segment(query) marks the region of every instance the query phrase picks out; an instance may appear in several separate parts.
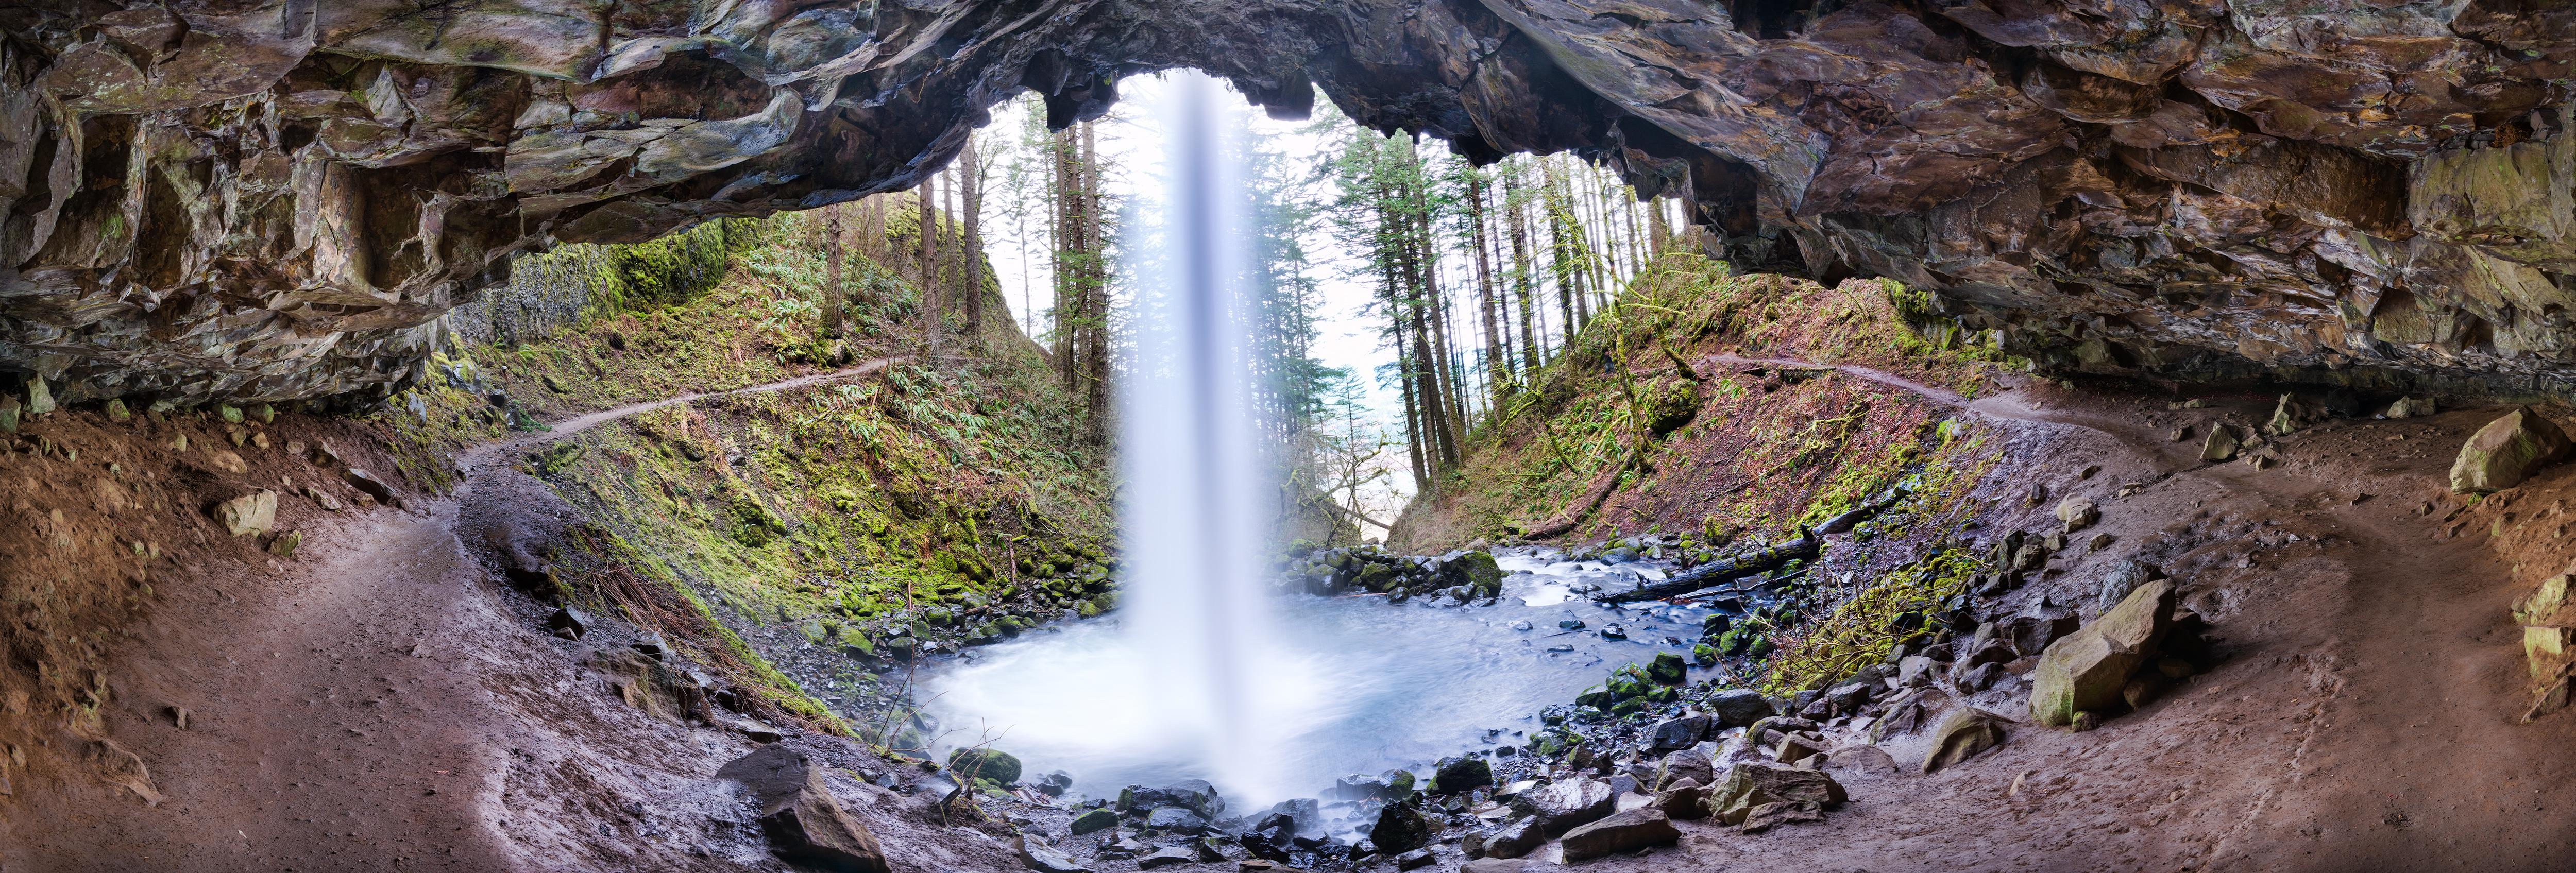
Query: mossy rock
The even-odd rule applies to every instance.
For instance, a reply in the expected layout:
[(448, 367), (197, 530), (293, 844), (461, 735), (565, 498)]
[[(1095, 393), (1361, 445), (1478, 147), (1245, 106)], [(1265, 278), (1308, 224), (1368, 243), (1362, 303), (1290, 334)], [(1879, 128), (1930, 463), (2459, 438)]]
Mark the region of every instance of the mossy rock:
[(1014, 756), (996, 749), (982, 748), (962, 748), (951, 752), (948, 763), (949, 769), (962, 776), (979, 781), (989, 781), (997, 785), (1017, 784), (1022, 774), (1022, 763)]

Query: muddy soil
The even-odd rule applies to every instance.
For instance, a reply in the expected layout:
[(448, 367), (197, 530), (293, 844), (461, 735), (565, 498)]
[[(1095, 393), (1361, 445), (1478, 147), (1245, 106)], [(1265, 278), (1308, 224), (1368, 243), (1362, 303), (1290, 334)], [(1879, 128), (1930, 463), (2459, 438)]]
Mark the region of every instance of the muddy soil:
[[(555, 431), (482, 448), (460, 459), (465, 484), (448, 498), (406, 493), (411, 511), (384, 508), (302, 520), (308, 541), (295, 560), (273, 564), (260, 552), (212, 553), (186, 575), (162, 579), (162, 598), (104, 670), (112, 685), (96, 729), (26, 722), (30, 753), (0, 800), (0, 870), (784, 870), (753, 820), (757, 806), (742, 785), (713, 777), (719, 767), (756, 746), (739, 731), (662, 717), (626, 704), (593, 665), (599, 650), (624, 645), (615, 621), (580, 641), (553, 636), (530, 617), (544, 614), (507, 585), (504, 553), (563, 528), (569, 507), (511, 462), (528, 448), (658, 404), (644, 404), (560, 423)], [(900, 792), (861, 782), (863, 773), (901, 786), (921, 774), (892, 766), (839, 737), (793, 736), (787, 740), (835, 767), (826, 778), (844, 804), (881, 838), (897, 873), (1015, 869), (1006, 826), (950, 827), (934, 812), (935, 792)], [(775, 390), (873, 371), (881, 362), (750, 390)]]
[[(2108, 548), (2071, 551), (1993, 609), (2005, 613), (2039, 599), (2083, 606), (2110, 560), (2133, 557), (2160, 565), (2180, 582), (2185, 603), (2210, 620), (2223, 661), (2143, 708), (2084, 734), (2020, 724), (2002, 747), (1932, 776), (1919, 775), (1920, 737), (1890, 742), (1895, 768), (1840, 767), (1854, 800), (1824, 820), (1756, 835), (1685, 821), (1681, 845), (1584, 864), (1594, 870), (2138, 870), (2565, 869), (2576, 799), (2563, 798), (2576, 722), (2565, 714), (2524, 725), (2525, 669), (2505, 606), (2527, 587), (2485, 543), (2489, 523), (2450, 524), (2445, 471), (2460, 441), (2498, 410), (2461, 410), (2405, 421), (2332, 421), (2274, 441), (2277, 467), (2199, 461), (2200, 435), (2214, 421), (2251, 425), (2270, 417), (2269, 397), (2218, 397), (2208, 409), (2167, 409), (2169, 398), (2038, 387), (1966, 404), (2008, 432), (2013, 457), (1979, 488), (1987, 534), (2050, 528), (2053, 501), (2081, 493), (2101, 503)], [(273, 570), (256, 552), (210, 558), (176, 579), (113, 665), (101, 736), (46, 725), (0, 808), (0, 870), (118, 870), (166, 864), (206, 870), (782, 869), (750, 822), (749, 797), (711, 774), (753, 745), (736, 732), (666, 721), (620, 702), (585, 665), (597, 644), (548, 637), (505, 583), (491, 546), (563, 525), (564, 504), (502, 460), (604, 415), (466, 458), (467, 482), (456, 496), (308, 521), (306, 552)], [(950, 828), (928, 809), (927, 794), (887, 791), (853, 777), (905, 775), (831, 737), (790, 738), (836, 765), (833, 787), (883, 839), (898, 871), (1013, 870), (1008, 827)], [(2021, 717), (2028, 684), (2016, 679), (1967, 702)], [(2522, 490), (2526, 506), (2576, 488), (2576, 474), (2561, 468)], [(1029, 829), (1062, 834), (1062, 811), (1023, 810)], [(2564, 559), (2533, 544), (2529, 564)], [(2022, 499), (2035, 483), (2051, 496), (2036, 506)], [(1939, 391), (1879, 380), (1951, 403)]]

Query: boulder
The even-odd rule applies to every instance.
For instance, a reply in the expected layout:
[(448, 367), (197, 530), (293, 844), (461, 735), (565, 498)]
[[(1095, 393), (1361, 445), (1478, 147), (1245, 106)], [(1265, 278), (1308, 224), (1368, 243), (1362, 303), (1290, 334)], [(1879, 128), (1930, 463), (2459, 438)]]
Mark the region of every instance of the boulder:
[(1959, 763), (1981, 752), (2001, 744), (2006, 738), (2004, 726), (2009, 720), (1995, 714), (1971, 707), (1964, 707), (1944, 718), (1934, 733), (1933, 743), (1920, 769), (1927, 774)]
[(879, 844), (865, 826), (845, 811), (824, 785), (821, 768), (787, 746), (771, 744), (731, 762), (718, 770), (718, 777), (742, 782), (753, 790), (761, 803), (758, 821), (774, 852), (794, 863), (836, 873), (888, 873), (888, 865)]
[(1436, 766), (1433, 782), (1434, 789), (1441, 794), (1456, 794), (1494, 784), (1490, 765), (1484, 758), (1472, 756), (1460, 756), (1441, 760)]
[(2031, 675), (2034, 685), (2029, 703), (2034, 717), (2042, 724), (2069, 725), (2078, 711), (2102, 711), (2118, 704), (2129, 677), (2141, 666), (2151, 661), (2170, 625), (2175, 593), (2171, 580), (2159, 580), (2139, 587), (2099, 620), (2055, 642), (2045, 650)]
[(1708, 792), (1707, 805), (1710, 816), (1722, 824), (1741, 825), (1756, 806), (1772, 803), (1813, 803), (1823, 808), (1845, 801), (1848, 797), (1842, 786), (1823, 772), (1770, 763), (1754, 762), (1733, 766), (1721, 782)]
[(1069, 826), (1070, 833), (1077, 836), (1114, 828), (1118, 822), (1117, 814), (1107, 809), (1103, 808), (1090, 810), (1072, 819)]
[(1683, 684), (1687, 678), (1687, 664), (1677, 652), (1658, 652), (1646, 671), (1649, 679), (1658, 684), (1670, 686)]
[(1534, 816), (1520, 816), (1485, 833), (1483, 851), (1486, 858), (1520, 858), (1535, 850), (1545, 842), (1546, 836), (1538, 818)]
[(1883, 749), (1874, 745), (1856, 743), (1837, 747), (1829, 751), (1818, 765), (1820, 769), (1838, 772), (1872, 775), (1894, 775), (1900, 770), (1893, 757)]
[(1801, 734), (1788, 734), (1781, 737), (1771, 753), (1772, 760), (1785, 764), (1794, 764), (1825, 753), (1824, 741)]
[(1188, 780), (1163, 787), (1152, 789), (1133, 789), (1122, 793), (1120, 808), (1126, 810), (1148, 811), (1164, 807), (1179, 807), (1195, 813), (1204, 819), (1214, 820), (1223, 812), (1225, 805), (1213, 786), (1202, 780)]
[(1003, 786), (1014, 785), (1019, 781), (1023, 770), (1022, 763), (1014, 756), (998, 750), (986, 748), (960, 748), (952, 751), (947, 765), (951, 771), (969, 780), (987, 780)]
[(1037, 843), (1024, 836), (1020, 840), (1020, 859), (1026, 868), (1037, 873), (1092, 873), (1091, 869), (1078, 863), (1069, 856)]
[(1715, 781), (1714, 763), (1707, 754), (1695, 748), (1687, 748), (1671, 752), (1660, 759), (1652, 786), (1658, 790), (1686, 780), (1704, 786)]
[(1263, 818), (1254, 828), (1238, 835), (1238, 842), (1248, 853), (1258, 857), (1281, 861), (1288, 860), (1290, 851), (1296, 847), (1296, 821), (1286, 814), (1273, 814)]
[(2054, 514), (2064, 525), (2064, 530), (2071, 532), (2082, 529), (2099, 520), (2100, 512), (2095, 502), (2089, 497), (2079, 495), (2067, 498), (2058, 505)]
[(2539, 467), (2566, 457), (2570, 446), (2569, 438), (2555, 424), (2524, 406), (2484, 426), (2463, 445), (2450, 472), (2451, 490), (2456, 493), (2490, 493), (2518, 485)]
[(1649, 733), (1648, 745), (1650, 753), (1661, 754), (1692, 747), (1707, 738), (1714, 728), (1713, 719), (1705, 714), (1667, 720), (1654, 726)]
[(265, 534), (274, 524), (278, 502), (275, 492), (263, 489), (248, 495), (221, 502), (215, 506), (214, 517), (233, 536)]
[(1198, 860), (1196, 851), (1185, 847), (1164, 847), (1136, 859), (1136, 866), (1141, 870), (1156, 869), (1162, 867), (1196, 863)]
[(1573, 863), (1654, 846), (1671, 844), (1678, 841), (1679, 833), (1662, 810), (1650, 806), (1625, 811), (1576, 828), (1566, 833), (1560, 841), (1565, 863)]
[(1651, 805), (1673, 819), (1689, 819), (1703, 817), (1706, 813), (1705, 801), (1707, 789), (1699, 780), (1692, 778), (1683, 778), (1656, 792), (1651, 799)]
[(2007, 642), (2017, 655), (2025, 657), (2042, 653), (2048, 645), (2080, 628), (2080, 619), (2070, 611), (2050, 609), (2042, 611), (2025, 613), (2001, 620), (1996, 631), (1997, 638)]
[(1535, 817), (1544, 835), (1554, 837), (1583, 824), (1608, 816), (1615, 810), (1615, 793), (1608, 783), (1586, 778), (1574, 777), (1526, 792), (1513, 800), (1512, 808), (1523, 815)]
[(1188, 809), (1168, 806), (1153, 809), (1147, 816), (1145, 827), (1156, 832), (1189, 835), (1197, 835), (1207, 830), (1207, 821)]
[(2438, 410), (2432, 398), (2401, 398), (2390, 405), (2383, 413), (2386, 418), (2397, 419), (2432, 415)]
[(2231, 425), (2213, 424), (2205, 441), (2201, 456), (2203, 461), (2220, 462), (2232, 459), (2241, 447)]
[(1709, 712), (1724, 726), (1733, 727), (1747, 726), (1761, 719), (1775, 714), (1769, 702), (1756, 692), (1748, 689), (1726, 689), (1712, 694), (1703, 703), (1703, 707)]
[(1439, 833), (1441, 824), (1410, 803), (1396, 803), (1383, 808), (1368, 835), (1380, 853), (1400, 853), (1422, 847)]
[(1491, 555), (1483, 551), (1467, 551), (1440, 561), (1435, 576), (1444, 587), (1466, 587), (1474, 597), (1494, 597), (1500, 594), (1501, 582), (1505, 574)]
[(2097, 614), (2106, 614), (2115, 608), (2136, 590), (2154, 579), (2157, 574), (2154, 568), (2138, 561), (2125, 559), (2113, 562), (2105, 571), (2097, 587), (2097, 594), (2095, 604)]

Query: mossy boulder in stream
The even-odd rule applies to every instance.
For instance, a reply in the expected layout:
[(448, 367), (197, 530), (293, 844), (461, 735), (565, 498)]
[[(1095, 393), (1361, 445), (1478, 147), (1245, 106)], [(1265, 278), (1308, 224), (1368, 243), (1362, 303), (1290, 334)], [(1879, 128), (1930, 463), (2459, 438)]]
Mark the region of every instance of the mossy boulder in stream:
[(990, 782), (1003, 786), (1016, 784), (1022, 775), (1023, 765), (1016, 757), (998, 750), (986, 748), (959, 748), (949, 756), (949, 769), (967, 779)]

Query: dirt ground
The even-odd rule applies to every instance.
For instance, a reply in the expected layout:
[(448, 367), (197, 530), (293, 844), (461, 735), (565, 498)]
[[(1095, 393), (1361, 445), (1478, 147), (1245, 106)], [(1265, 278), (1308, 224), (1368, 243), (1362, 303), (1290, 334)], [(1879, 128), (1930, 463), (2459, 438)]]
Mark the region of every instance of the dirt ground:
[[(2080, 493), (2100, 501), (2109, 548), (2072, 551), (2002, 605), (2083, 604), (2109, 561), (2135, 556), (2174, 575), (2189, 606), (2211, 620), (2222, 664), (2091, 733), (2018, 725), (2004, 746), (1932, 776), (1917, 775), (1921, 738), (1890, 742), (1896, 769), (1841, 768), (1853, 800), (1825, 820), (1752, 836), (1686, 821), (1681, 845), (1581, 865), (1619, 870), (2549, 870), (2569, 867), (2573, 715), (2519, 724), (2528, 692), (2508, 603), (2562, 561), (2555, 536), (2527, 535), (2518, 576), (2486, 542), (2509, 505), (2563, 509), (2576, 468), (2559, 467), (2490, 507), (2453, 519), (2444, 476), (2460, 441), (2499, 410), (2460, 410), (2404, 421), (2333, 421), (2276, 441), (2277, 467), (2199, 461), (2200, 435), (2213, 420), (2249, 425), (2270, 417), (2270, 397), (2217, 397), (2210, 409), (2168, 410), (2168, 398), (2041, 386), (1972, 403), (2008, 432), (2013, 455), (1977, 493), (1994, 504), (1979, 538), (2050, 527), (2053, 502)], [(735, 732), (668, 723), (619, 702), (583, 664), (596, 644), (544, 636), (475, 541), (494, 524), (544, 528), (567, 509), (508, 463), (516, 443), (465, 458), (468, 482), (455, 497), (307, 520), (303, 555), (273, 570), (257, 552), (208, 556), (185, 576), (161, 579), (162, 599), (112, 659), (99, 736), (21, 722), (34, 747), (0, 806), (0, 870), (226, 870), (783, 869), (767, 852), (742, 789), (711, 774), (752, 745)], [(884, 791), (836, 769), (833, 786), (885, 842), (899, 872), (1017, 869), (1000, 830), (942, 828), (917, 796)], [(2023, 718), (2027, 683), (2009, 682), (1968, 702)], [(879, 764), (825, 738), (792, 739), (856, 772)], [(2024, 505), (2031, 484), (2048, 488), (2048, 502)], [(561, 424), (556, 437), (609, 414)]]

